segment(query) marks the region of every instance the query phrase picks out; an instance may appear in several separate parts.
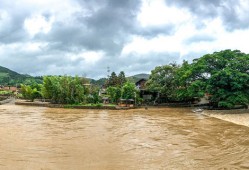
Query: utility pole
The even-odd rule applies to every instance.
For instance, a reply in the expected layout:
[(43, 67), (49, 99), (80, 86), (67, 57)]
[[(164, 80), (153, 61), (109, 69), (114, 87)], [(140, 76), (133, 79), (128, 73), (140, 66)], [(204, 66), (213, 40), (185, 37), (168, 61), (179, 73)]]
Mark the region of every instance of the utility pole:
[(109, 80), (110, 74), (110, 67), (108, 65), (107, 70), (107, 76)]

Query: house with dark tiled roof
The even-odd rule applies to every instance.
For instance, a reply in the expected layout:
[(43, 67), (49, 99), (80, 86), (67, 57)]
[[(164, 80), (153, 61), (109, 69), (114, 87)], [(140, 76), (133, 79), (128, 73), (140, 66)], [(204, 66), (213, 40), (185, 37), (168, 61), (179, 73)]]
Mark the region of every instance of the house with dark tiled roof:
[(158, 93), (156, 92), (152, 92), (146, 89), (146, 84), (147, 80), (143, 78), (143, 79), (138, 80), (135, 84), (140, 93), (140, 97), (145, 101), (150, 101), (156, 98)]

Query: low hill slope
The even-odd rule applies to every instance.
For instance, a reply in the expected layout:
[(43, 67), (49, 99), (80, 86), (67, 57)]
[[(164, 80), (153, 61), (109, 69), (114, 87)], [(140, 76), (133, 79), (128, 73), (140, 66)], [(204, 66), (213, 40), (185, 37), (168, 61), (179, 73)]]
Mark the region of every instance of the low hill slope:
[(0, 66), (0, 85), (9, 85), (14, 86), (18, 85), (22, 83), (27, 84), (29, 84), (33, 82), (41, 83), (42, 81), (42, 77), (34, 77), (27, 75), (20, 74), (7, 68)]

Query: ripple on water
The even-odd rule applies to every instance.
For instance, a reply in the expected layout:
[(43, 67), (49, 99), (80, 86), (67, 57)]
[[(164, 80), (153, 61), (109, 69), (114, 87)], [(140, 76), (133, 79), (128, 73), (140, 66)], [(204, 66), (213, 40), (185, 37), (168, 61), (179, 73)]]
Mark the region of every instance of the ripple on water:
[(1, 153), (0, 160), (0, 167), (5, 167), (5, 169), (99, 169), (220, 169), (224, 168), (245, 169), (249, 167), (248, 162), (249, 154), (248, 149), (249, 143), (248, 132), (248, 128), (236, 125), (216, 119), (194, 114), (188, 109), (167, 108), (161, 109), (150, 109), (146, 110), (142, 109), (123, 111), (74, 110), (70, 109), (59, 109), (28, 107), (10, 105), (1, 107), (0, 131), (1, 135), (0, 146)]

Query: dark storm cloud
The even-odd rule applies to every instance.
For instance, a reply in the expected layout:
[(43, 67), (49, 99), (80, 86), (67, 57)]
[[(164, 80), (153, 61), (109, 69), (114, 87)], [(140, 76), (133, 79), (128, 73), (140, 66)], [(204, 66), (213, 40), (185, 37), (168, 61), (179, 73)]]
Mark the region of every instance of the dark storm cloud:
[(249, 28), (249, 17), (248, 12), (249, 14), (249, 8), (243, 11), (242, 12), (240, 8), (242, 7), (242, 6), (238, 4), (233, 4), (235, 5), (228, 5), (224, 6), (222, 11), (221, 12), (223, 21), (229, 31), (232, 31), (236, 29), (245, 29)]
[[(6, 58), (8, 59), (1, 57), (0, 60), (1, 66), (4, 66), (20, 73), (26, 74), (27, 73), (31, 74), (34, 73), (39, 73), (46, 72), (46, 71), (50, 65), (53, 65), (57, 67), (65, 67), (72, 64), (73, 63), (71, 59), (67, 57), (64, 53), (60, 52), (57, 51), (56, 54), (60, 57), (53, 57), (55, 56), (54, 52), (52, 52), (45, 54), (42, 51), (38, 52), (30, 52), (17, 49), (13, 49), (15, 50), (10, 50), (4, 54), (9, 57)], [(53, 71), (54, 70), (49, 70), (52, 72), (49, 74), (53, 74)], [(57, 73), (55, 72), (54, 72), (55, 75)]]
[(221, 3), (225, 0), (193, 0), (189, 1), (183, 0), (173, 0), (175, 1), (169, 0), (165, 0), (167, 4), (171, 5), (175, 5), (178, 7), (183, 8), (187, 8), (193, 13), (199, 15), (197, 16), (208, 17), (216, 17), (218, 14), (218, 8), (223, 4)]
[[(23, 49), (21, 49), (5, 52), (5, 55), (15, 60), (8, 60), (5, 58), (0, 58), (1, 65), (5, 66), (22, 73), (37, 74), (47, 74), (50, 70), (50, 74), (63, 74), (62, 72), (69, 74), (79, 74), (83, 72), (90, 72), (90, 75), (94, 77), (101, 72), (109, 65), (113, 63), (113, 69), (118, 69), (118, 63), (124, 63), (118, 58), (125, 44), (129, 42), (132, 35), (135, 34), (140, 34), (136, 27), (138, 26), (136, 17), (139, 11), (141, 5), (140, 1), (127, 0), (125, 1), (108, 0), (104, 1), (77, 1), (81, 8), (81, 9), (71, 15), (69, 20), (55, 20), (52, 25), (51, 29), (47, 34), (40, 32), (33, 37), (29, 36), (27, 30), (24, 30), (24, 20), (30, 18), (35, 11), (31, 8), (26, 7), (24, 10), (16, 10), (21, 7), (14, 3), (11, 9), (11, 3), (6, 3), (1, 6), (7, 13), (9, 17), (9, 23), (5, 25), (6, 27), (1, 29), (0, 42), (5, 45), (15, 43), (35, 42), (48, 43), (37, 52), (28, 52)], [(105, 52), (105, 56), (100, 64), (104, 66), (101, 70), (87, 66), (85, 66), (84, 59), (82, 58), (71, 59), (70, 55), (74, 56), (83, 51), (81, 50), (100, 51)], [(44, 17), (47, 22), (53, 17), (53, 14), (47, 10), (42, 10), (37, 13)], [(38, 64), (30, 65), (31, 61)], [(153, 34), (151, 32), (147, 34)]]
[[(20, 10), (20, 7), (15, 4), (16, 3), (6, 2), (1, 2), (0, 5), (0, 11), (1, 17), (0, 21), (1, 26), (0, 31), (0, 43), (7, 44), (16, 42), (25, 41), (28, 39), (28, 35), (24, 29), (23, 28), (23, 24), (25, 20), (30, 14), (31, 12), (27, 9)], [(2, 21), (3, 24), (1, 24)]]
[(246, 10), (242, 11), (243, 5), (244, 4), (241, 4), (239, 0), (193, 0), (189, 1), (183, 0), (174, 0), (176, 1), (169, 0), (165, 0), (166, 4), (176, 6), (180, 8), (186, 8), (199, 19), (196, 22), (197, 27), (202, 25), (202, 21), (206, 19), (213, 19), (217, 17), (220, 17), (225, 27), (228, 31), (232, 31), (238, 29), (244, 29), (249, 28), (249, 9), (247, 6)]
[[(58, 45), (61, 45), (61, 50), (68, 50), (72, 47), (76, 47), (83, 48), (90, 50), (102, 50), (109, 54), (114, 55), (118, 54), (122, 49), (125, 43), (127, 43), (132, 32), (135, 32), (135, 28), (133, 28), (133, 25), (136, 25), (136, 15), (138, 12), (140, 5), (139, 1), (132, 1), (130, 0), (126, 1), (106, 0), (108, 1), (103, 1), (99, 4), (97, 4), (97, 1), (87, 2), (83, 1), (79, 1), (82, 7), (82, 11), (75, 13), (72, 17), (71, 23), (55, 22), (53, 25), (52, 29), (48, 35), (41, 34), (35, 37), (37, 38), (35, 39), (44, 41), (49, 40), (49, 42), (57, 44), (56, 48), (60, 48)], [(91, 4), (96, 4), (99, 5), (99, 9), (92, 9)], [(87, 8), (88, 13), (89, 14), (85, 15), (85, 8)]]
[[(45, 74), (76, 74), (80, 75), (84, 73), (94, 77), (99, 74), (104, 72), (109, 65), (116, 72), (123, 70), (132, 73), (144, 72), (145, 68), (153, 69), (159, 63), (167, 63), (173, 60), (178, 60), (175, 54), (152, 53), (143, 55), (133, 54), (125, 58), (119, 57), (123, 48), (131, 39), (132, 34), (151, 38), (159, 34), (172, 34), (174, 27), (173, 25), (161, 26), (155, 26), (147, 28), (142, 28), (137, 21), (137, 16), (141, 7), (141, 2), (132, 0), (120, 1), (114, 0), (96, 1), (77, 1), (81, 8), (81, 10), (74, 13), (70, 16), (70, 20), (60, 21), (55, 20), (50, 30), (47, 34), (41, 33), (36, 34), (34, 37), (30, 37), (24, 29), (24, 20), (32, 16), (32, 9), (28, 8), (18, 11), (16, 5), (12, 10), (9, 3), (5, 4), (6, 8), (11, 18), (10, 23), (6, 29), (9, 32), (5, 32), (0, 36), (6, 36), (6, 40), (4, 37), (0, 40), (3, 44), (28, 41), (35, 42), (43, 42), (48, 44), (36, 52), (28, 52), (21, 49), (17, 51), (7, 52), (8, 57), (16, 59), (11, 61), (0, 59), (0, 61), (3, 65), (22, 73)], [(98, 51), (104, 52), (105, 56), (96, 63), (94, 69), (90, 66), (86, 66), (83, 58), (77, 58), (73, 60), (67, 55), (76, 55), (83, 50)], [(53, 17), (52, 13), (45, 10), (40, 13), (47, 22)], [(38, 63), (34, 65), (30, 65), (30, 61)]]
[[(179, 57), (181, 52), (149, 52), (146, 54), (138, 54), (133, 51), (123, 56), (122, 51), (136, 36), (147, 41), (156, 41), (151, 44), (161, 43), (159, 38), (158, 42), (155, 37), (160, 37), (168, 36), (174, 41), (173, 37), (176, 35), (178, 30), (184, 26), (174, 22), (165, 22), (153, 25), (148, 24), (144, 28), (138, 19), (138, 15), (141, 11), (142, 3), (140, 0), (93, 0), (89, 1), (85, 0), (66, 0), (55, 6), (47, 4), (56, 4), (57, 0), (33, 2), (26, 0), (10, 1), (4, 0), (0, 2), (0, 65), (22, 73), (26, 73), (34, 75), (55, 74), (85, 75), (89, 77), (97, 77), (106, 76), (106, 69), (109, 65), (112, 71), (124, 71), (128, 74), (147, 72), (158, 65), (167, 64), (174, 61), (179, 62)], [(179, 40), (179, 43), (184, 45), (201, 42), (212, 42), (216, 40), (212, 35), (197, 34), (199, 29), (204, 29), (208, 26), (206, 20), (210, 20), (220, 17), (227, 30), (231, 31), (235, 29), (243, 28), (247, 28), (249, 24), (248, 20), (249, 15), (246, 15), (247, 10), (240, 11), (241, 5), (239, 1), (231, 0), (194, 0), (190, 1), (184, 0), (177, 0), (175, 1), (165, 0), (166, 4), (173, 6), (179, 9), (188, 9), (191, 14), (197, 31), (187, 39)], [(48, 32), (44, 31), (39, 31), (33, 35), (29, 33), (29, 28), (25, 27), (25, 20), (29, 19), (31, 22), (37, 18), (52, 25)], [(92, 62), (87, 60), (92, 56), (81, 56), (86, 52), (100, 53), (102, 57), (98, 58)], [(191, 50), (186, 49), (186, 59), (196, 56)], [(33, 43), (42, 44), (38, 49), (32, 49)], [(170, 49), (167, 45), (164, 49)], [(65, 7), (64, 3), (69, 6)]]
[(0, 32), (0, 44), (9, 44), (19, 41), (24, 41), (26, 40), (26, 36), (28, 36), (24, 30), (15, 29), (11, 28), (10, 30), (5, 30), (7, 31)]

